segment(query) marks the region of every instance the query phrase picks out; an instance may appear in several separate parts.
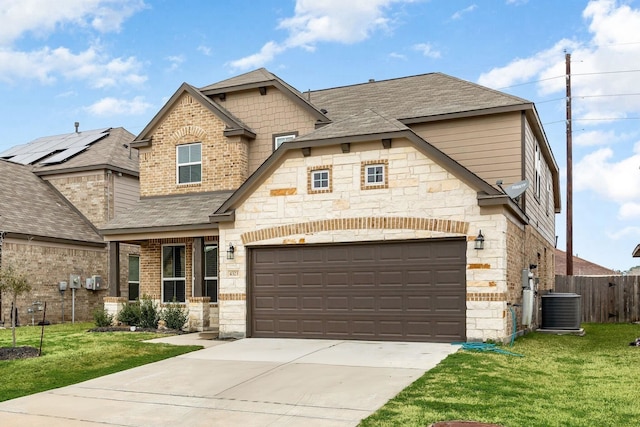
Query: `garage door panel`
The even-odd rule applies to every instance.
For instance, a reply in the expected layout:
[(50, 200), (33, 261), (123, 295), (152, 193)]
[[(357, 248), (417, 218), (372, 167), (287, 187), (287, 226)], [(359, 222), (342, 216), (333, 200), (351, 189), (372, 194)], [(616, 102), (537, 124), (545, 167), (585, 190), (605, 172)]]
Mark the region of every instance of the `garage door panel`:
[(251, 249), (251, 306), (249, 332), (254, 337), (291, 337), (448, 342), (465, 340), (466, 316), (466, 241), (460, 240), (429, 240), (325, 246), (308, 246), (302, 245)]

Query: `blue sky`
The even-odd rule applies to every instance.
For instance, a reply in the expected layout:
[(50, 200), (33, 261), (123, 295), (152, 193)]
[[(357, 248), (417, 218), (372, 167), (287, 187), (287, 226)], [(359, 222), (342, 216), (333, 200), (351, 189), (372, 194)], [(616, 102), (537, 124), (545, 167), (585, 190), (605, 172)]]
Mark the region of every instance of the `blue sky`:
[(285, 0), (187, 1), (163, 0), (0, 0), (0, 103), (2, 126), (0, 150), (44, 136), (72, 132), (76, 120), (82, 129), (122, 126), (137, 135), (183, 81), (200, 87), (263, 66), (302, 91), (439, 71), (534, 101), (562, 174), (563, 213), (557, 216), (558, 248), (565, 249), (566, 156), (564, 50), (572, 54), (574, 197), (574, 254), (613, 269), (626, 270), (640, 262), (630, 256), (640, 237), (640, 1), (474, 0)]

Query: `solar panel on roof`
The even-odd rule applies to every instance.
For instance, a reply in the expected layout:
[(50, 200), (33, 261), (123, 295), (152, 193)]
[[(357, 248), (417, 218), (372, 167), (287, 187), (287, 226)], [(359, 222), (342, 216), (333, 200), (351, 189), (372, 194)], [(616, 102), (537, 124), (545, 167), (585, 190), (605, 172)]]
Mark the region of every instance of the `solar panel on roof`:
[(0, 157), (4, 158), (16, 163), (27, 164), (32, 164), (43, 158), (47, 158), (42, 164), (49, 164), (62, 162), (83, 151), (95, 142), (109, 135), (110, 128), (100, 129), (38, 138), (28, 143), (17, 146), (0, 153)]
[(68, 148), (68, 149), (56, 154), (49, 158), (48, 158), (40, 163), (44, 165), (62, 162), (66, 160), (72, 156), (81, 152), (88, 148), (88, 144), (83, 146)]

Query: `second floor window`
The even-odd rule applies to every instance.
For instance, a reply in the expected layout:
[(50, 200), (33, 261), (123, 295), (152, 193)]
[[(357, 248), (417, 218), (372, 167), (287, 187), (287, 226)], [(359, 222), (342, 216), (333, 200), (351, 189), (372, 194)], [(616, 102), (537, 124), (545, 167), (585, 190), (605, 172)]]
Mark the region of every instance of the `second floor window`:
[(296, 138), (297, 134), (297, 132), (293, 132), (291, 133), (275, 135), (273, 136), (274, 150), (277, 150), (280, 145), (285, 142), (290, 141)]
[(178, 184), (191, 183), (200, 183), (202, 178), (202, 168), (201, 143), (195, 143), (193, 144), (181, 145), (177, 147), (177, 180)]

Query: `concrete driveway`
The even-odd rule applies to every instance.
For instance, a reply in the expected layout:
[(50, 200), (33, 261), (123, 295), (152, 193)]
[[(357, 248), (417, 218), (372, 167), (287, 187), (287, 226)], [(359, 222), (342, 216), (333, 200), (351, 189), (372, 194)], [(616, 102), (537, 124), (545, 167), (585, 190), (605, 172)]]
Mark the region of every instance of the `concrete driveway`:
[(235, 341), (198, 340), (195, 334), (159, 339), (173, 344), (200, 344), (209, 348), (70, 386), (0, 403), (0, 426), (54, 427), (97, 426), (295, 426), (354, 426), (459, 347), (448, 344), (280, 339), (246, 339)]

